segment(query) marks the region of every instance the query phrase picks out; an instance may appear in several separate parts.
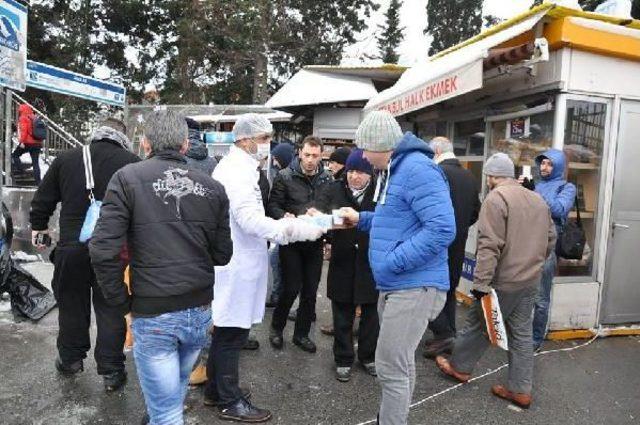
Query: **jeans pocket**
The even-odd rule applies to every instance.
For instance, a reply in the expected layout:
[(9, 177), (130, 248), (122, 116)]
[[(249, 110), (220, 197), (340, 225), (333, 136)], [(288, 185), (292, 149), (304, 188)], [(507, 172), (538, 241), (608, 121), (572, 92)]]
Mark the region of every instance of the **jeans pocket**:
[(144, 349), (150, 354), (156, 350), (163, 351), (172, 349), (176, 342), (176, 326), (171, 321), (167, 321), (165, 315), (161, 315), (156, 317), (146, 318), (133, 318), (132, 325), (132, 329), (135, 341), (134, 348)]

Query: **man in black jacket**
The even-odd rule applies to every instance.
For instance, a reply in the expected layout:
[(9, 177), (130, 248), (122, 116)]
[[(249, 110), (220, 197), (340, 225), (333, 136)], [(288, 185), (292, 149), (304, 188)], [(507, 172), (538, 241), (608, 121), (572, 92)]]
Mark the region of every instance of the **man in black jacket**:
[[(305, 351), (312, 353), (316, 352), (316, 345), (309, 337), (312, 317), (315, 313), (316, 297), (323, 263), (322, 240), (312, 242), (300, 242), (280, 247), (280, 256), (282, 279), (281, 294), (273, 314), (271, 327), (270, 342), (273, 347), (279, 349), (283, 346), (283, 333), (291, 307), (299, 293), (300, 299), (294, 330), (293, 343)], [(286, 169), (281, 170), (275, 178), (269, 200), (267, 212), (271, 218), (280, 219), (288, 215), (296, 216), (305, 214), (313, 205), (317, 195), (331, 179), (329, 173), (322, 168), (322, 140), (313, 136), (308, 136), (303, 141), (298, 155)]]
[[(55, 362), (56, 370), (65, 375), (72, 375), (83, 370), (83, 360), (91, 346), (89, 330), (91, 322), (91, 299), (96, 314), (97, 336), (94, 354), (98, 373), (103, 376), (105, 390), (110, 391), (120, 388), (126, 381), (123, 349), (126, 332), (126, 322), (120, 311), (108, 305), (95, 284), (95, 278), (86, 244), (79, 242), (79, 236), (90, 202), (85, 180), (82, 148), (76, 148), (57, 155), (40, 184), (31, 204), (30, 219), (35, 246), (38, 234), (47, 234), (50, 216), (55, 212), (57, 204), (61, 203), (59, 222), (60, 238), (51, 256), (54, 267), (52, 287), (59, 308), (58, 317), (59, 328), (57, 341), (58, 357)], [(125, 135), (124, 123), (110, 118), (93, 133), (90, 139), (90, 148), (95, 186), (93, 192), (96, 199), (102, 200), (108, 183), (114, 173), (126, 165), (140, 160), (131, 151), (131, 143)], [(36, 246), (41, 249), (45, 246)]]
[(426, 342), (424, 356), (428, 358), (432, 358), (445, 352), (451, 353), (456, 333), (456, 300), (455, 293), (460, 279), (465, 252), (465, 247), (469, 228), (477, 221), (480, 208), (479, 191), (478, 183), (472, 173), (463, 167), (455, 156), (452, 143), (446, 137), (435, 137), (429, 144), (435, 155), (434, 160), (443, 170), (448, 180), (455, 217), (456, 225), (456, 237), (448, 249), (448, 257), (450, 285), (445, 306), (437, 318), (429, 324), (429, 329), (434, 333), (434, 339)]
[[(222, 185), (203, 173), (189, 167), (183, 154), (188, 148), (186, 124), (183, 117), (171, 111), (155, 111), (146, 118), (144, 139), (142, 145), (148, 159), (140, 163), (128, 166), (117, 172), (109, 184), (100, 215), (90, 246), (91, 256), (97, 279), (107, 302), (124, 313), (131, 311), (135, 362), (151, 423), (182, 423), (184, 401), (190, 372), (201, 348), (205, 345), (211, 322), (211, 302), (213, 297), (214, 267), (228, 264), (233, 251), (229, 225), (229, 202)], [(131, 297), (122, 283), (122, 268), (118, 259), (119, 250), (126, 241), (130, 251)]]

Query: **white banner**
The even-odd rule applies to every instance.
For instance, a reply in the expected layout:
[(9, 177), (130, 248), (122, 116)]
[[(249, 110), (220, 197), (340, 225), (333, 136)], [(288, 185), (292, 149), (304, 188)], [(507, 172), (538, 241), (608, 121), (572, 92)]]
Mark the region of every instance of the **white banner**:
[(379, 106), (377, 109), (385, 109), (395, 116), (399, 116), (409, 113), (480, 88), (482, 87), (483, 67), (482, 60), (480, 59), (439, 77), (425, 82), (417, 87), (408, 90)]
[(24, 91), (26, 87), (27, 37), (27, 7), (13, 0), (0, 0), (0, 85), (16, 91)]

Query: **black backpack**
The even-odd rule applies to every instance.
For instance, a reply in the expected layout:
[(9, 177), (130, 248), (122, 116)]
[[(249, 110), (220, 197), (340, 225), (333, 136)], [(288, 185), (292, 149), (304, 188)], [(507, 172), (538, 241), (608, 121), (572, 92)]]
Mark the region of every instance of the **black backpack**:
[(585, 249), (586, 239), (580, 216), (580, 209), (578, 203), (578, 198), (576, 198), (576, 205), (577, 217), (575, 221), (571, 220), (568, 220), (563, 229), (562, 233), (558, 236), (556, 246), (556, 255), (562, 258), (572, 260), (582, 260), (584, 249)]

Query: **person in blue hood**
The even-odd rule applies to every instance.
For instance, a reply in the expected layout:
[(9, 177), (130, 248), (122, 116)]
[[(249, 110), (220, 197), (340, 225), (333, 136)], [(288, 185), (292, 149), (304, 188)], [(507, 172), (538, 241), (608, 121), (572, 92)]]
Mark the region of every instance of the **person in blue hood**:
[[(565, 154), (561, 151), (556, 149), (549, 149), (534, 160), (539, 172), (540, 179), (535, 182), (535, 190), (546, 202), (549, 207), (553, 221), (556, 227), (556, 233), (559, 240), (566, 222), (569, 212), (574, 206), (576, 195), (576, 187), (564, 179), (566, 164)], [(552, 251), (544, 264), (539, 293), (535, 303), (533, 325), (533, 334), (534, 350), (539, 349), (546, 334), (548, 319), (550, 300), (553, 278), (555, 274), (557, 263), (556, 253)]]
[(380, 172), (374, 196), (377, 205), (374, 212), (359, 212), (347, 207), (341, 210), (346, 223), (370, 234), (369, 260), (377, 287), (380, 292), (378, 306), (380, 329), (375, 359), (378, 376), (382, 389), (382, 396), (379, 414), (379, 424), (405, 425), (415, 382), (415, 351), (430, 321), (436, 318), (444, 306), (449, 288), (448, 247), (456, 236), (456, 223), (448, 184), (444, 173), (432, 159), (434, 154), (425, 142), (410, 133), (403, 134), (397, 122), (388, 111), (373, 111), (363, 120), (356, 133), (355, 144), (364, 151), (364, 157)]

